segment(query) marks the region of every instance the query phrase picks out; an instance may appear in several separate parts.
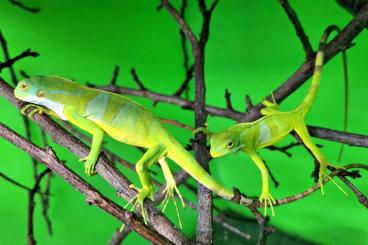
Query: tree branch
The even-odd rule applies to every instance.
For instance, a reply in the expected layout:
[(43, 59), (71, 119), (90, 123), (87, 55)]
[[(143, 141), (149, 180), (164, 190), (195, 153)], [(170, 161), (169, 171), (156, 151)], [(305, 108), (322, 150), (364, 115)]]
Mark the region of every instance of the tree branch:
[[(0, 63), (0, 72), (5, 68), (12, 66), (14, 63), (26, 57), (38, 57), (39, 55), (39, 53), (32, 51), (30, 50), (32, 49), (27, 49), (17, 56), (11, 59), (9, 59), (4, 62)], [(0, 37), (2, 36), (1, 34)]]
[[(177, 105), (184, 109), (194, 110), (194, 102), (181, 98), (174, 96), (166, 95), (148, 90), (130, 89), (132, 88), (121, 87), (108, 85), (106, 86), (96, 86), (96, 88), (112, 92), (123, 94), (127, 94), (135, 96), (144, 97), (152, 100), (156, 102), (165, 102), (165, 103)], [(308, 130), (311, 136), (333, 141), (344, 143), (353, 146), (368, 147), (368, 136), (364, 135), (357, 134), (339, 131), (320, 127), (312, 126), (308, 126)], [(242, 118), (246, 117), (247, 113), (243, 113), (235, 110), (232, 111), (218, 107), (209, 105), (205, 108), (210, 115), (222, 117), (234, 120), (240, 122), (242, 121)]]
[[(359, 12), (351, 22), (327, 45), (325, 55), (325, 63), (326, 63), (342, 51), (350, 47), (351, 43), (358, 34), (364, 29), (368, 22), (368, 3), (363, 6)], [(281, 102), (297, 89), (306, 81), (312, 76), (313, 72), (314, 60), (314, 56), (313, 58), (306, 60), (298, 69), (295, 73), (276, 89), (272, 93), (277, 103)], [(242, 122), (253, 121), (261, 117), (260, 109), (264, 106), (260, 103), (256, 105), (245, 114), (244, 117), (239, 120), (237, 120)], [(272, 102), (272, 96), (270, 95), (266, 99)]]
[(17, 0), (9, 0), (10, 4), (11, 2), (12, 4), (17, 6), (22, 9), (31, 13), (38, 13), (40, 10), (40, 8), (29, 7), (25, 5), (21, 2)]
[[(49, 147), (45, 150), (42, 149), (34, 145), (24, 138), (1, 123), (0, 124), (0, 136), (17, 146), (21, 149), (26, 152), (39, 161), (44, 163), (53, 171), (60, 176), (80, 192), (86, 196), (88, 203), (95, 205), (104, 210), (122, 222), (123, 222), (136, 231), (140, 235), (156, 244), (171, 244), (169, 241), (159, 234), (151, 230), (146, 226), (133, 214), (125, 210), (107, 198), (90, 185), (83, 180), (71, 170), (66, 167), (61, 161), (57, 159), (54, 152)], [(35, 185), (39, 185), (40, 177)]]
[(290, 5), (288, 1), (289, 0), (279, 0), (279, 2), (288, 16), (294, 27), (297, 35), (302, 45), (306, 56), (306, 60), (310, 59), (315, 55), (308, 37), (304, 31), (304, 30), (296, 13)]

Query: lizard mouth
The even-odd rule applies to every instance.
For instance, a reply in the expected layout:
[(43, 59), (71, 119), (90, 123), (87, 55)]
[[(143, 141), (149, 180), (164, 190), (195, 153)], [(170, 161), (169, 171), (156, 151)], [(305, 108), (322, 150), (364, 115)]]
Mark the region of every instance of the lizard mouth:
[(220, 157), (223, 155), (217, 152), (213, 151), (210, 150), (210, 153), (211, 157), (215, 158)]

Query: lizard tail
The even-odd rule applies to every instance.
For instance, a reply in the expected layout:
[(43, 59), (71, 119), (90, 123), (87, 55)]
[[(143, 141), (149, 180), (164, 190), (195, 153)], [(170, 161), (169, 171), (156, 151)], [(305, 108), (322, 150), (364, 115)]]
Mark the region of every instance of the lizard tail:
[[(333, 31), (340, 33), (340, 28), (334, 25), (331, 25), (326, 29), (321, 38), (319, 47), (316, 56), (313, 76), (311, 86), (304, 100), (301, 104), (297, 109), (303, 117), (305, 116), (310, 109), (313, 103), (319, 87), (321, 78), (322, 68), (324, 61), (324, 54), (326, 47), (326, 43), (329, 36)], [(343, 130), (347, 132), (348, 112), (348, 80), (347, 63), (347, 59), (345, 50), (343, 50), (342, 53), (343, 68), (344, 76), (344, 111)], [(338, 155), (338, 162), (341, 159), (344, 146), (342, 143)]]
[[(316, 55), (315, 62), (314, 70), (311, 84), (310, 88), (306, 96), (301, 104), (297, 109), (303, 117), (305, 116), (310, 109), (313, 103), (319, 87), (322, 73), (322, 69), (324, 62), (324, 55), (326, 47), (326, 43), (329, 36), (333, 31), (337, 31), (339, 34), (340, 30), (339, 27), (335, 26), (336, 25), (331, 25), (325, 30), (320, 40), (320, 44)], [(343, 54), (344, 63), (345, 64), (346, 63), (345, 58), (345, 51), (343, 51), (344, 55)], [(345, 68), (344, 64), (344, 68), (345, 74), (346, 74)]]
[(190, 153), (186, 150), (177, 142), (172, 142), (168, 148), (167, 157), (174, 161), (178, 165), (201, 184), (223, 198), (228, 200), (232, 200), (235, 195), (234, 191), (228, 189), (215, 180), (195, 159)]

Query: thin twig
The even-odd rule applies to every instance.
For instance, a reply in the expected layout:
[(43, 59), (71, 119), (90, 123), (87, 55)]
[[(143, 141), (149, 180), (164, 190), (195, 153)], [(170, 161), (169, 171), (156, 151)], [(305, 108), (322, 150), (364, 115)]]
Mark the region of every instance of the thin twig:
[(34, 58), (39, 56), (39, 53), (32, 51), (30, 50), (32, 49), (27, 49), (17, 56), (13, 58), (9, 59), (8, 59), (4, 62), (0, 63), (0, 72), (5, 68), (12, 66), (14, 63), (26, 57), (34, 57)]
[[(354, 39), (368, 24), (368, 3), (366, 3), (352, 21), (347, 25), (342, 30), (326, 47), (324, 64), (326, 64), (330, 60), (338, 54), (344, 50), (348, 49)], [(307, 60), (298, 68), (296, 72), (277, 88), (272, 93), (277, 103), (281, 102), (297, 89), (306, 81), (312, 76), (313, 72), (314, 61), (314, 57)], [(259, 103), (246, 113), (246, 114), (240, 121), (244, 122), (249, 121), (253, 121), (261, 117), (260, 110), (263, 106), (262, 103)], [(266, 99), (272, 102), (272, 96), (270, 95)]]
[(251, 235), (243, 232), (239, 229), (231, 225), (230, 223), (226, 222), (226, 216), (224, 213), (220, 213), (218, 216), (214, 217), (214, 221), (215, 221), (220, 224), (226, 229), (232, 232), (245, 240), (249, 240), (251, 239)]
[(272, 151), (276, 151), (284, 153), (286, 156), (290, 157), (293, 155), (288, 151), (292, 148), (298, 146), (300, 146), (300, 143), (298, 142), (292, 142), (287, 145), (279, 147), (280, 146), (271, 145), (273, 146), (268, 146), (267, 149)]
[(169, 119), (163, 118), (159, 118), (161, 122), (168, 124), (169, 124), (185, 129), (189, 131), (194, 131), (194, 128), (185, 124), (182, 123), (176, 120)]
[(118, 65), (116, 65), (114, 69), (113, 75), (111, 80), (110, 83), (111, 85), (115, 85), (118, 77), (119, 75), (119, 70), (120, 70)]
[(231, 98), (231, 94), (228, 89), (225, 89), (225, 96), (226, 106), (227, 110), (229, 110), (233, 111), (234, 109), (232, 105)]
[(31, 13), (37, 13), (41, 10), (39, 9), (41, 8), (29, 7), (25, 5), (21, 2), (17, 0), (10, 0), (8, 1), (22, 9)]
[(126, 238), (129, 233), (130, 235), (131, 229), (128, 227), (124, 227), (123, 231), (120, 231), (120, 229), (117, 229), (114, 233), (110, 239), (107, 244), (110, 245), (118, 245), (122, 243), (125, 238)]
[(305, 32), (296, 13), (290, 5), (288, 1), (289, 0), (279, 0), (280, 3), (294, 27), (296, 32), (296, 34), (299, 38), (303, 47), (306, 57), (307, 60), (312, 58), (315, 55), (308, 37)]
[[(44, 189), (44, 191), (45, 195), (41, 195), (41, 201), (42, 213), (47, 229), (49, 235), (51, 236), (53, 232), (51, 218), (49, 217), (49, 213), (48, 213), (50, 205), (50, 200), (51, 184), (51, 180), (53, 176), (52, 172), (50, 170), (47, 174), (46, 179), (47, 177), (46, 182)], [(41, 129), (41, 133), (43, 145), (44, 149), (45, 148), (49, 146), (47, 141), (47, 137), (45, 132)]]
[(13, 185), (18, 187), (24, 190), (29, 191), (32, 189), (16, 181), (4, 174), (0, 172), (0, 178), (4, 179), (5, 180)]
[(35, 181), (34, 187), (28, 192), (28, 215), (27, 232), (28, 244), (31, 245), (35, 245), (36, 243), (35, 239), (34, 238), (34, 215), (35, 201), (35, 197), (36, 193), (40, 190), (40, 183), (44, 176), (50, 172), (50, 169), (47, 168), (47, 169), (40, 173), (37, 177)]
[[(304, 198), (314, 192), (320, 188), (320, 184), (318, 182), (317, 184), (310, 188), (298, 194), (288, 197), (276, 200), (276, 204), (274, 206), (282, 205), (299, 200), (300, 199)], [(338, 175), (339, 177), (340, 175), (344, 176), (344, 171), (345, 171), (352, 168), (359, 168), (364, 169), (368, 171), (368, 165), (364, 164), (350, 164), (344, 166), (340, 169), (337, 169), (329, 174), (328, 177), (323, 180), (324, 184), (331, 180), (334, 177)], [(358, 198), (364, 198), (364, 200), (367, 200), (367, 198), (364, 194), (359, 191), (359, 195)], [(364, 205), (368, 204), (368, 202), (360, 202)], [(263, 204), (260, 204), (259, 207), (263, 207)]]
[(134, 80), (137, 84), (140, 90), (145, 91), (146, 89), (143, 84), (141, 80), (139, 78), (136, 72), (135, 68), (131, 68), (131, 72), (130, 70), (132, 76)]
[(190, 81), (193, 77), (194, 65), (191, 65), (186, 72), (186, 76), (183, 82), (179, 88), (173, 95), (173, 96), (180, 97), (182, 93), (188, 89), (188, 86)]

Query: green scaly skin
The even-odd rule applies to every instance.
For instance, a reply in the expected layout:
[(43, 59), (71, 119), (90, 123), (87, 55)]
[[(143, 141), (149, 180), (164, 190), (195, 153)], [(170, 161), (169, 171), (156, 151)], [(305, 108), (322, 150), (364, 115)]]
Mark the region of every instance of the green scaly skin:
[(268, 171), (263, 161), (256, 150), (273, 145), (285, 138), (291, 131), (295, 131), (303, 142), (316, 158), (320, 164), (319, 173), (319, 183), (321, 187), (322, 194), (324, 195), (323, 184), (323, 179), (326, 175), (327, 166), (337, 167), (331, 164), (312, 141), (304, 122), (304, 118), (312, 106), (320, 84), (321, 75), (326, 44), (329, 34), (334, 31), (340, 32), (338, 26), (330, 26), (325, 31), (320, 41), (320, 45), (316, 57), (314, 71), (311, 86), (304, 100), (299, 107), (292, 111), (284, 112), (278, 110), (278, 106), (275, 102), (263, 101), (265, 107), (260, 111), (264, 116), (254, 122), (237, 124), (219, 133), (208, 133), (207, 129), (198, 129), (195, 131), (203, 131), (209, 135), (211, 148), (210, 153), (212, 157), (220, 157), (238, 151), (242, 151), (249, 155), (261, 172), (262, 178), (262, 191), (258, 201), (264, 202), (266, 215), (268, 205), (271, 209), (273, 216), (274, 214), (273, 206), (275, 201), (269, 190), (268, 175)]
[(161, 166), (166, 180), (165, 197), (163, 204), (164, 210), (170, 198), (173, 198), (176, 209), (178, 209), (174, 196), (175, 192), (184, 204), (170, 169), (165, 160), (167, 158), (171, 159), (203, 185), (225, 199), (231, 200), (235, 195), (233, 191), (225, 188), (203, 169), (196, 161), (190, 153), (186, 151), (164, 127), (156, 117), (142, 106), (124, 96), (83, 86), (70, 80), (55, 76), (37, 76), (20, 81), (14, 91), (15, 96), (19, 99), (30, 103), (22, 109), (23, 114), (32, 107), (31, 116), (35, 113), (51, 115), (67, 121), (92, 134), (93, 138), (90, 153), (79, 161), (85, 161), (85, 172), (89, 175), (94, 175), (96, 162), (99, 156), (104, 135), (106, 134), (121, 142), (148, 149), (136, 164), (136, 170), (139, 176), (142, 187), (130, 186), (139, 192), (127, 205), (133, 204), (132, 209), (137, 205), (141, 206), (143, 218), (147, 223), (147, 215), (144, 209), (144, 200), (148, 198), (154, 200), (154, 190), (148, 169), (152, 165), (159, 162)]

